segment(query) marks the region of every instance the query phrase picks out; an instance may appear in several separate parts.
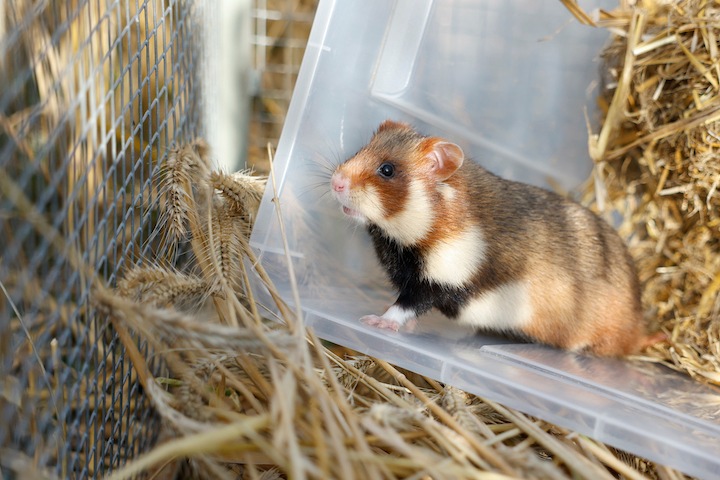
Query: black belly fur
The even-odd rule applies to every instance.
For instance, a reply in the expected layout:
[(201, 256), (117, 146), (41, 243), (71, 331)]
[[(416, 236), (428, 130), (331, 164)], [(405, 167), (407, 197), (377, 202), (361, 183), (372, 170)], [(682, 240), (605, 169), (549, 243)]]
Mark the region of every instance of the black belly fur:
[(399, 295), (395, 304), (405, 309), (413, 310), (416, 315), (421, 315), (434, 307), (448, 317), (453, 318), (457, 317), (461, 309), (471, 297), (471, 289), (467, 287), (450, 287), (426, 280), (421, 277), (424, 261), (419, 249), (415, 247), (404, 247), (399, 245), (393, 240), (384, 235), (381, 229), (374, 225), (369, 225), (368, 230), (371, 236), (376, 254), (381, 264), (387, 273), (391, 282), (399, 290)]

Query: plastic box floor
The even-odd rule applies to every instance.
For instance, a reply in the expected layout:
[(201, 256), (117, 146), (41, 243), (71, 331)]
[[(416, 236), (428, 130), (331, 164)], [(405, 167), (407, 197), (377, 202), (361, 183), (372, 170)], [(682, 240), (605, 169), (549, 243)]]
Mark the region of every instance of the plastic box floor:
[[(414, 332), (382, 332), (357, 322), (362, 315), (383, 312), (395, 297), (377, 263), (365, 230), (345, 218), (329, 193), (330, 170), (365, 144), (378, 124), (388, 118), (410, 122), (426, 134), (443, 136), (459, 144), (471, 158), (502, 176), (548, 187), (577, 188), (590, 172), (585, 117), (596, 118), (592, 107), (602, 75), (598, 57), (608, 33), (578, 24), (558, 0), (445, 0), (374, 0), (359, 2), (323, 0), (319, 7), (275, 159), (276, 186), (306, 324), (324, 338), (574, 430), (621, 449), (702, 478), (720, 478), (720, 391), (658, 365), (635, 361), (595, 358), (473, 333), (435, 313), (421, 318)], [(250, 242), (287, 303), (293, 299), (277, 212), (270, 187), (262, 203)], [(615, 2), (604, 1), (581, 6), (611, 8)]]

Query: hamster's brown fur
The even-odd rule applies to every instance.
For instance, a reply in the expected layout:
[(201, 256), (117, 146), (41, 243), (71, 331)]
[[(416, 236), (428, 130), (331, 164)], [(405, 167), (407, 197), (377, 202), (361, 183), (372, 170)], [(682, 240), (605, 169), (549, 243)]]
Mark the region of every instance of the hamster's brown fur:
[(440, 138), (423, 136), (405, 124), (387, 120), (379, 127), (369, 144), (336, 169), (332, 182), (334, 192), (347, 214), (366, 224), (381, 263), (400, 294), (397, 303), (380, 317), (368, 316), (366, 322), (393, 330), (435, 306), (446, 315), (482, 329), (511, 331), (548, 344), (570, 350), (586, 350), (599, 355), (616, 356), (630, 355), (662, 339), (662, 335), (647, 336), (640, 300), (640, 288), (634, 264), (622, 240), (606, 222), (587, 209), (552, 192), (537, 187), (500, 178), (471, 161), (465, 161), (461, 148)]

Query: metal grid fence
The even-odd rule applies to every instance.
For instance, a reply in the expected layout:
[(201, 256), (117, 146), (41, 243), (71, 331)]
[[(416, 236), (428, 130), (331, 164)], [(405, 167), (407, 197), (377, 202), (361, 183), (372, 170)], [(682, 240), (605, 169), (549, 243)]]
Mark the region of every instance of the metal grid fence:
[[(130, 364), (106, 318), (95, 310), (88, 298), (92, 274), (112, 284), (125, 267), (148, 255), (151, 248), (150, 235), (156, 217), (157, 194), (153, 178), (170, 145), (202, 134), (197, 71), (202, 67), (202, 10), (193, 0), (79, 0), (57, 1), (14, 0), (0, 3), (0, 478), (34, 478), (42, 471), (64, 478), (97, 478), (152, 446), (160, 425), (148, 404)], [(77, 251), (92, 273), (83, 272), (71, 263), (69, 251)], [(39, 227), (46, 220), (50, 230)]]
[(254, 0), (252, 15), (254, 34), (252, 38), (254, 58), (253, 66), (257, 76), (257, 90), (253, 103), (253, 107), (248, 156), (249, 162), (261, 170), (268, 170), (266, 146), (268, 142), (276, 146), (282, 129), (302, 60), (317, 6), (319, 0)]

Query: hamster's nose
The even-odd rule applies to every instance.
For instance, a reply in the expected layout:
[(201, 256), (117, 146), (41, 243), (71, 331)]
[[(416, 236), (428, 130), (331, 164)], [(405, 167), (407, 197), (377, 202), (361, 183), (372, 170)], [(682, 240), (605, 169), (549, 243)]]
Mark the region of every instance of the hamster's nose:
[(349, 185), (349, 180), (343, 175), (336, 172), (332, 175), (331, 181), (332, 189), (336, 192), (343, 192), (347, 190)]

